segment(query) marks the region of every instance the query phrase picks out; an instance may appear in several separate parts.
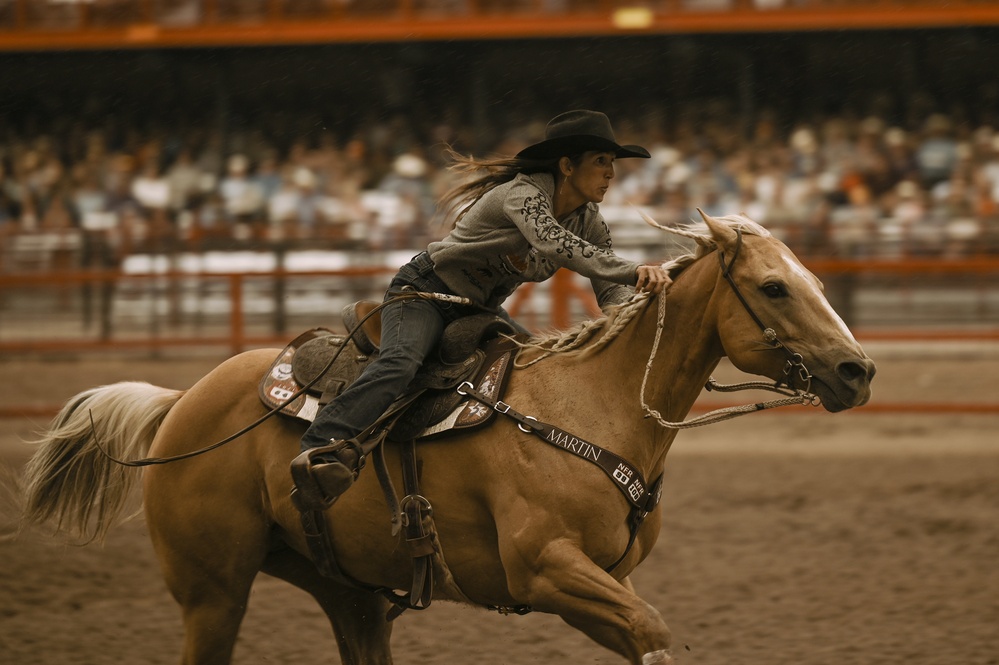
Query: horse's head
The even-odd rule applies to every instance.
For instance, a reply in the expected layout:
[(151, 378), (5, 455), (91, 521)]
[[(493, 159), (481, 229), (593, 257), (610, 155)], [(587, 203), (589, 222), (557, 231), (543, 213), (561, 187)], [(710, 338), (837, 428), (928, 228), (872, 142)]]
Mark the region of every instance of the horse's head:
[(875, 366), (824, 296), (821, 282), (807, 270), (789, 249), (760, 226), (742, 215), (716, 219), (702, 213), (718, 252), (721, 275), (715, 298), (719, 334), (724, 351), (733, 364), (742, 371), (764, 376), (815, 393), (828, 411), (835, 412), (865, 404), (870, 397)]

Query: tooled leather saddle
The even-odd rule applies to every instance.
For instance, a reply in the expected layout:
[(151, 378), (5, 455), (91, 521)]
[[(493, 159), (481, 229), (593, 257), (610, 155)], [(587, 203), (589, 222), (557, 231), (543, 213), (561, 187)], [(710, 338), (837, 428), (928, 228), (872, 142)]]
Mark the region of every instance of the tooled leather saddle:
[[(389, 436), (393, 440), (421, 439), (485, 424), (496, 411), (459, 393), (455, 390), (463, 381), (469, 381), (491, 397), (498, 399), (507, 381), (516, 343), (509, 339), (517, 332), (508, 322), (492, 314), (485, 313), (458, 319), (446, 328), (435, 354), (431, 355), (401, 400), (409, 399), (414, 393), (421, 393), (396, 421)], [(378, 355), (380, 336), (378, 314), (364, 320), (377, 303), (363, 301), (346, 306), (343, 313), (344, 325), (353, 335), (337, 334), (325, 328), (312, 329), (298, 336), (279, 354), (259, 384), (259, 395), (265, 406), (289, 416), (309, 422), (315, 419), (322, 407), (350, 385)], [(301, 391), (301, 395), (288, 402), (289, 398)]]

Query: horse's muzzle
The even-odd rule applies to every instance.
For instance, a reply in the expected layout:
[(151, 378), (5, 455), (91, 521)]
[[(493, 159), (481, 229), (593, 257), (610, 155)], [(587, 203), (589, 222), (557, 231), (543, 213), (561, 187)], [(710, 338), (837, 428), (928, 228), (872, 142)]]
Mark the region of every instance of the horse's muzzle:
[(838, 362), (835, 366), (833, 376), (823, 376), (821, 372), (813, 375), (812, 390), (820, 397), (823, 407), (830, 412), (837, 412), (864, 405), (868, 402), (871, 396), (871, 382), (876, 372), (876, 367), (873, 361), (865, 357)]

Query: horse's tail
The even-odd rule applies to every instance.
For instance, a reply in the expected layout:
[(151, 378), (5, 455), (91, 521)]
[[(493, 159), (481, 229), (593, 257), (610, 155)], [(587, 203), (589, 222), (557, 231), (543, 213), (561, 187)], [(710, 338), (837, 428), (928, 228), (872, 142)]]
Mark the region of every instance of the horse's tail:
[(34, 443), (39, 447), (25, 467), (23, 479), (23, 522), (41, 523), (54, 518), (58, 531), (67, 531), (80, 537), (85, 542), (102, 541), (111, 527), (117, 522), (138, 475), (135, 468), (122, 465), (110, 459), (129, 460), (145, 457), (158, 430), (166, 415), (184, 393), (141, 382), (120, 382), (86, 390), (67, 402), (48, 429)]

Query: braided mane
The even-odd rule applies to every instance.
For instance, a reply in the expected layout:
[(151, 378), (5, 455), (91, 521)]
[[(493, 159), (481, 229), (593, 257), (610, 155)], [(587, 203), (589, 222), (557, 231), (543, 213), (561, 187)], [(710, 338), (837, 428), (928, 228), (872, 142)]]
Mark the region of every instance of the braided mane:
[[(516, 368), (526, 368), (554, 354), (577, 351), (581, 354), (594, 353), (614, 339), (648, 302), (650, 296), (646, 291), (633, 295), (629, 300), (614, 307), (604, 316), (585, 321), (565, 331), (558, 331), (540, 335), (520, 344)], [(683, 227), (668, 227), (659, 224), (640, 211), (640, 213), (647, 223), (668, 233), (694, 241), (694, 250), (663, 263), (662, 267), (674, 281), (686, 267), (717, 248), (717, 244), (704, 223)], [(714, 219), (740, 230), (745, 234), (763, 237), (771, 237), (769, 231), (743, 214), (718, 217)], [(532, 352), (538, 352), (537, 358), (525, 359)]]

